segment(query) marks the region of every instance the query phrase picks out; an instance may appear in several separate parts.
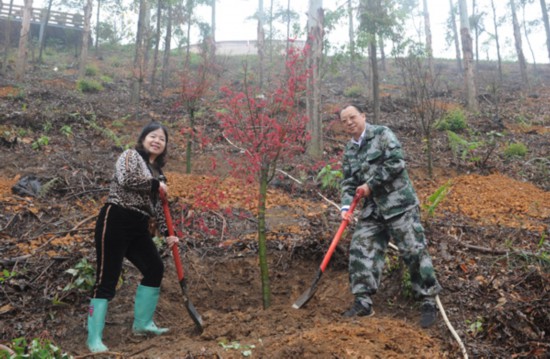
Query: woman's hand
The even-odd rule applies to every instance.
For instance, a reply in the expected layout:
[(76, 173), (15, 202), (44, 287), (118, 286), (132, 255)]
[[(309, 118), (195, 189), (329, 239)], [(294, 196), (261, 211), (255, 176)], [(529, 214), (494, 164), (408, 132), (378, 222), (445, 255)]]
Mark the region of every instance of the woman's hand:
[(167, 239), (166, 240), (167, 244), (170, 249), (179, 242), (179, 238), (176, 236), (169, 236), (165, 238)]
[(166, 196), (168, 193), (168, 189), (167, 185), (163, 182), (158, 182), (160, 183), (159, 190), (161, 192), (165, 194)]

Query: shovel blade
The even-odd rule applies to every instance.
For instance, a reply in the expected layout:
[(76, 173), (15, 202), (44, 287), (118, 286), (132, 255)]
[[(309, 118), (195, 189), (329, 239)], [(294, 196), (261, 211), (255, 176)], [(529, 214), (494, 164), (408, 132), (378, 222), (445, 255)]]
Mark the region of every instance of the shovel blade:
[(305, 305), (312, 298), (315, 293), (316, 292), (318, 283), (323, 273), (323, 272), (320, 268), (317, 272), (315, 277), (309, 289), (304, 292), (294, 303), (292, 306), (295, 309), (299, 309)]
[(203, 329), (203, 323), (201, 315), (198, 312), (194, 306), (189, 298), (185, 278), (180, 281), (180, 287), (181, 287), (184, 299), (184, 304), (186, 308), (188, 313), (195, 324), (196, 328), (199, 332), (200, 333), (202, 333)]

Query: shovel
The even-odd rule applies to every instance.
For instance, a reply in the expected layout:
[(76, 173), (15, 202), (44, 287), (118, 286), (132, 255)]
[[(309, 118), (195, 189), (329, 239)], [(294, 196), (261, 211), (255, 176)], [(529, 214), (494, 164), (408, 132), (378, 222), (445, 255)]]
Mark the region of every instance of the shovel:
[[(185, 306), (190, 316), (194, 322), (199, 332), (203, 331), (201, 315), (197, 311), (193, 305), (189, 297), (187, 289), (186, 281), (181, 263), (178, 246), (174, 244), (171, 249), (177, 271), (179, 283), (183, 293), (184, 301)], [(173, 226), (167, 199), (166, 197), (166, 193), (161, 190), (160, 192), (160, 196), (162, 203), (169, 235), (169, 236), (173, 236), (174, 234)]]
[(337, 232), (331, 243), (327, 252), (319, 268), (309, 289), (304, 292), (295, 302), (292, 306), (293, 308), (298, 309), (305, 305), (313, 296), (316, 292), (318, 283), (328, 264), (330, 260), (332, 255), (335, 250), (340, 239), (350, 220), (351, 220), (351, 216), (359, 200), (363, 195), (363, 190), (359, 190), (355, 195), (348, 211), (345, 219), (343, 219)]

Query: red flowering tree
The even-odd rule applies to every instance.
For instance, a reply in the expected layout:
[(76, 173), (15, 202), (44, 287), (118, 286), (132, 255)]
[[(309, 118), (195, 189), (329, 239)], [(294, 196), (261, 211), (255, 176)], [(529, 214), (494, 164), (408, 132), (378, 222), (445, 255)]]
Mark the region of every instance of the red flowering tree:
[(221, 88), (225, 96), (222, 100), (223, 111), (218, 112), (225, 137), (234, 145), (241, 149), (244, 157), (237, 161), (227, 159), (238, 176), (245, 176), (248, 181), (257, 183), (259, 196), (257, 208), (259, 256), (261, 274), (263, 306), (267, 308), (270, 304), (270, 296), (269, 274), (267, 262), (266, 229), (265, 221), (267, 194), (267, 185), (273, 178), (278, 165), (289, 160), (298, 153), (303, 153), (309, 136), (306, 131), (307, 117), (298, 104), (305, 94), (306, 82), (311, 72), (305, 65), (305, 51), (290, 47), (286, 64), (286, 71), (281, 79), (270, 81), (275, 85), (270, 88), (263, 86), (263, 91), (249, 83), (248, 74), (245, 66), (245, 75), (243, 83), (243, 89), (239, 90), (227, 87)]

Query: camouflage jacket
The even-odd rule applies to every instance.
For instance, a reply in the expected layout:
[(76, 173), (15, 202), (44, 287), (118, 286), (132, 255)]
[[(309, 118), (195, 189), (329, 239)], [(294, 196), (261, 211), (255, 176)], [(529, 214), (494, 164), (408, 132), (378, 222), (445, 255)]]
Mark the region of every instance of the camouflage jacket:
[(118, 159), (116, 163), (114, 176), (111, 182), (109, 194), (106, 203), (115, 204), (126, 209), (138, 212), (148, 217), (156, 219), (160, 232), (166, 235), (167, 231), (166, 222), (162, 206), (159, 199), (158, 193), (160, 185), (159, 179), (155, 178), (145, 161), (136, 150), (132, 149), (123, 152)]
[(342, 210), (346, 210), (351, 203), (357, 187), (366, 182), (372, 192), (365, 201), (360, 218), (366, 218), (374, 212), (386, 219), (390, 218), (403, 213), (419, 204), (418, 199), (407, 172), (401, 145), (392, 131), (387, 127), (368, 124), (359, 145), (353, 141), (349, 141), (346, 146), (343, 159), (343, 179), (341, 183), (341, 198)]

